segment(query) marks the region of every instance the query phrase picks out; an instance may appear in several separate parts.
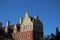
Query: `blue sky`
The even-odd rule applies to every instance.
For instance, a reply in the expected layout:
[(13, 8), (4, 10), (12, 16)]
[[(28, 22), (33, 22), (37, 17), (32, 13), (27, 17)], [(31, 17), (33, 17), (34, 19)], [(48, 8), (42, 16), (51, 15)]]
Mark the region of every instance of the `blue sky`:
[(28, 10), (29, 14), (29, 15), (33, 17), (37, 14), (39, 15), (39, 19), (43, 22), (43, 25), (44, 29), (43, 27), (44, 31), (44, 35), (52, 33), (55, 33), (55, 29), (57, 25), (60, 31), (60, 0), (0, 0), (0, 22), (2, 22), (4, 27), (5, 25), (6, 27), (6, 21), (9, 20), (10, 20), (11, 25), (17, 23), (19, 23), (19, 19), (20, 17), (24, 17), (26, 10)]

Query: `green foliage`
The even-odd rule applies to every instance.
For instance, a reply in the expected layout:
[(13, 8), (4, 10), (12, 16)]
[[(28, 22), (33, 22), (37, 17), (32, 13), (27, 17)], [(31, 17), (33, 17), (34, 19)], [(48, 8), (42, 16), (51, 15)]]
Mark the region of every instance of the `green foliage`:
[(7, 38), (3, 36), (0, 36), (0, 40), (12, 40), (12, 38)]
[(40, 39), (43, 40), (60, 40), (60, 33), (58, 29), (58, 27), (56, 27), (56, 34), (51, 33), (51, 35), (48, 35)]
[(56, 27), (56, 36), (58, 36), (59, 32), (58, 27)]

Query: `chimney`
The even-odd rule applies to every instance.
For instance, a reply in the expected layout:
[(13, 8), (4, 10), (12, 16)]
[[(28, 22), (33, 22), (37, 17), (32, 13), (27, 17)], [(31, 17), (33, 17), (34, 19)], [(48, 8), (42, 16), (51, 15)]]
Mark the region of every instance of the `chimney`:
[(2, 23), (0, 23), (0, 28), (2, 28)]
[(20, 24), (22, 24), (23, 19), (24, 18), (20, 17)]
[(10, 21), (7, 21), (6, 26), (10, 26)]

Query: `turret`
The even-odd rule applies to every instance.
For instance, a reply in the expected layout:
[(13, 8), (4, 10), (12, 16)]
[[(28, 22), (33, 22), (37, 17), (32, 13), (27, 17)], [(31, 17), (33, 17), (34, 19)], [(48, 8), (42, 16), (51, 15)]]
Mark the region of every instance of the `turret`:
[(22, 24), (23, 20), (22, 16), (21, 18), (20, 16), (20, 24)]
[(10, 21), (7, 21), (6, 26), (8, 27), (10, 25)]
[(33, 18), (38, 19), (40, 17), (37, 15)]
[(13, 33), (16, 33), (17, 32), (17, 28), (16, 23), (13, 28)]
[(28, 17), (29, 17), (28, 11), (26, 11), (25, 16)]
[(8, 33), (8, 28), (10, 25), (10, 21), (8, 21), (6, 22), (5, 33)]

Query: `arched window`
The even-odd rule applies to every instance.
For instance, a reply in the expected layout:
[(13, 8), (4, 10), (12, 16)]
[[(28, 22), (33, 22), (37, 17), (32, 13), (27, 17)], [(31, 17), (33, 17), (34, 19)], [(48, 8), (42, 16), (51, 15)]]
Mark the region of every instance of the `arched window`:
[(27, 36), (28, 39), (30, 39), (30, 33), (28, 33)]
[(20, 40), (22, 40), (22, 35), (20, 35)]
[(24, 40), (26, 40), (26, 35), (24, 33)]

